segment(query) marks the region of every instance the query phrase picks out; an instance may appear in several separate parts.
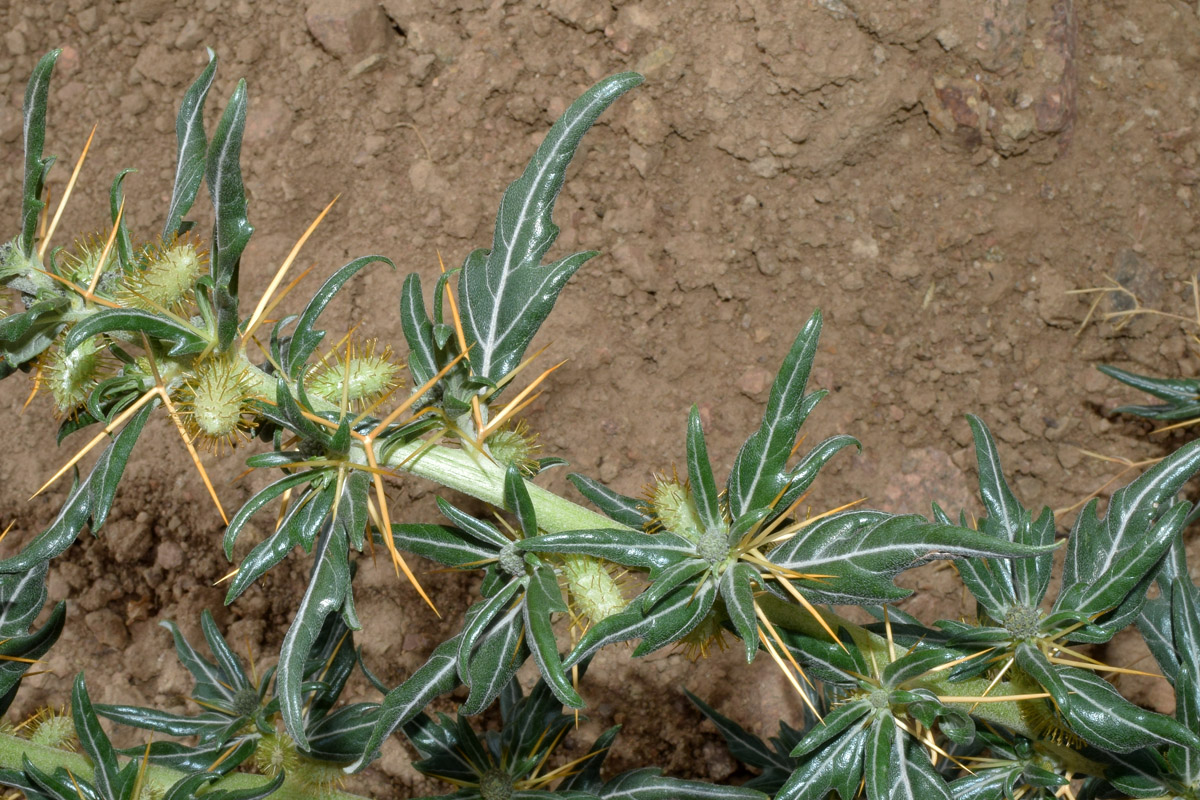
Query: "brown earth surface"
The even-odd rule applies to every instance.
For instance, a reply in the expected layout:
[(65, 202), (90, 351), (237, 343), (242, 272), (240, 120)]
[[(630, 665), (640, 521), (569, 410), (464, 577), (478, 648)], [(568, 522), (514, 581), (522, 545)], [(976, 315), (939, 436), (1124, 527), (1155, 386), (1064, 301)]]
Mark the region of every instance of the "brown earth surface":
[[(815, 511), (860, 498), (889, 511), (976, 508), (968, 411), (991, 424), (1016, 491), (1029, 506), (1073, 507), (1121, 469), (1083, 451), (1137, 460), (1164, 455), (1188, 434), (1150, 436), (1150, 425), (1109, 412), (1138, 397), (1095, 371), (1102, 362), (1156, 375), (1197, 375), (1196, 324), (1158, 316), (1079, 328), (1097, 296), (1099, 314), (1128, 307), (1120, 296), (1068, 294), (1117, 280), (1149, 306), (1189, 317), (1200, 238), (1194, 206), (1200, 173), (1200, 23), (1195, 5), (1175, 0), (1083, 3), (1066, 0), (777, 0), (456, 2), (325, 0), (309, 3), (50, 0), (5, 3), (0, 15), (0, 216), (15, 233), (21, 171), (21, 101), (28, 72), (46, 49), (64, 47), (52, 84), (47, 151), (61, 156), (50, 183), (57, 198), (93, 123), (98, 131), (55, 244), (107, 227), (109, 181), (129, 166), (127, 217), (137, 237), (159, 230), (173, 175), (177, 102), (213, 47), (221, 61), (208, 109), (210, 129), (239, 77), (246, 77), (251, 98), (243, 161), (255, 233), (242, 264), (243, 296), (256, 299), (297, 237), (334, 195), (341, 197), (302, 255), (307, 291), (352, 256), (381, 252), (399, 267), (367, 270), (327, 317), (334, 333), (354, 325), (403, 351), (397, 311), (401, 275), (414, 270), (431, 286), (441, 253), (450, 267), (490, 240), (495, 204), (557, 115), (591, 82), (633, 68), (648, 80), (611, 109), (584, 141), (556, 209), (562, 233), (553, 252), (600, 251), (571, 281), (539, 339), (549, 362), (568, 359), (528, 417), (545, 451), (629, 494), (682, 459), (687, 408), (699, 403), (714, 460), (725, 468), (760, 416), (773, 371), (814, 307), (826, 315), (814, 382), (831, 393), (809, 420), (808, 443), (841, 431), (861, 438), (864, 452), (837, 456), (810, 496)], [(101, 538), (85, 537), (51, 567), (51, 599), (69, 599), (69, 625), (44, 674), (28, 681), (15, 712), (64, 701), (71, 676), (86, 668), (95, 699), (185, 711), (190, 684), (157, 622), (171, 619), (196, 636), (200, 609), (213, 609), (231, 641), (270, 662), (308, 575), (304, 557), (290, 558), (228, 609), (212, 584), (230, 569), (217, 544), (223, 528), (168, 421), (157, 419), (134, 458)], [(728, 779), (739, 768), (680, 691), (685, 686), (761, 734), (800, 710), (766, 657), (747, 668), (730, 652), (694, 664), (677, 652), (634, 662), (617, 648), (601, 655), (583, 685), (590, 715), (573, 753), (614, 721), (625, 725), (611, 769), (658, 764), (677, 776)], [(437, 620), (387, 566), (364, 561), (357, 592), (366, 662), (391, 685), (406, 677), (459, 622), (476, 585), (421, 562), (417, 570), (445, 618)], [(0, 521), (17, 521), (8, 543), (26, 542), (51, 519), (67, 487), (26, 500), (70, 453), (50, 445), (57, 424), (44, 398), (20, 413), (31, 383), (18, 374), (0, 387), (8, 428), (0, 476)], [(406, 746), (396, 739), (350, 788), (384, 798), (441, 790), (410, 769)], [(928, 621), (969, 612), (952, 569), (928, 570), (904, 578), (921, 591), (903, 607)], [(208, 459), (226, 508), (236, 508), (266, 476), (238, 480), (241, 458)], [(435, 520), (431, 487), (408, 479), (393, 487), (394, 505), (415, 520)], [(1163, 709), (1173, 705), (1163, 684), (1128, 684), (1134, 698)], [(1136, 636), (1121, 637), (1107, 657), (1130, 662), (1144, 657)], [(558, 470), (543, 483), (576, 497)], [(210, 217), (203, 194), (194, 213), (204, 231)], [(364, 683), (351, 699), (375, 697)]]

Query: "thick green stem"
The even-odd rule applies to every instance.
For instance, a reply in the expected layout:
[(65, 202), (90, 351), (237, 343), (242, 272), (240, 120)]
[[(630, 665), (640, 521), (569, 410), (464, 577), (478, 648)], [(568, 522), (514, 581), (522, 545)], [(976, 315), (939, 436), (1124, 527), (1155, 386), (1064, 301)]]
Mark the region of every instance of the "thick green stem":
[[(483, 457), (464, 449), (454, 449), (438, 446), (429, 447), (426, 442), (415, 442), (396, 449), (389, 457), (385, 465), (435, 482), (498, 507), (504, 508), (503, 489), (505, 470)], [(592, 529), (624, 529), (623, 525), (531, 483), (526, 485), (534, 505), (539, 528), (547, 532)]]
[[(23, 759), (27, 759), (44, 772), (52, 772), (61, 767), (78, 777), (90, 781), (93, 777), (93, 768), (89, 759), (81, 754), (39, 744), (8, 734), (0, 734), (0, 769), (23, 770)], [(318, 792), (312, 787), (285, 780), (281, 788), (271, 795), (272, 800), (312, 800), (318, 796), (323, 800), (367, 800), (363, 796), (333, 789)], [(209, 789), (244, 790), (266, 785), (270, 781), (266, 776), (234, 772), (209, 785)], [(164, 791), (183, 778), (187, 773), (161, 766), (151, 765), (146, 770), (146, 784)]]

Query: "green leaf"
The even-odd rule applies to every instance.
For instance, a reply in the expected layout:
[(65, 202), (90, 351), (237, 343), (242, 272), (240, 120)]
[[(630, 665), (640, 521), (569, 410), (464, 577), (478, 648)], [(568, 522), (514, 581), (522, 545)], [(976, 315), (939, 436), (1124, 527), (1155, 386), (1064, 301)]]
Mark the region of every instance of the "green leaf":
[(752, 662), (759, 649), (757, 620), (754, 608), (753, 583), (762, 583), (758, 571), (748, 563), (739, 562), (726, 569), (720, 579), (720, 594), (725, 604), (725, 609), (736, 633), (743, 640), (747, 664)]
[(302, 687), (306, 662), (310, 651), (327, 617), (342, 608), (350, 591), (350, 579), (347, 546), (344, 536), (336, 535), (328, 528), (322, 533), (314, 552), (314, 564), (307, 588), (281, 646), (276, 689), (280, 702), (280, 708), (287, 730), (300, 748), (307, 749), (309, 745), (304, 727)]
[(645, 505), (642, 501), (622, 495), (583, 475), (571, 472), (567, 477), (580, 493), (598, 507), (605, 515), (618, 522), (636, 530), (641, 530), (653, 520), (645, 511)]
[(204, 800), (264, 800), (274, 794), (283, 784), (287, 774), (281, 770), (275, 778), (259, 786), (246, 789), (211, 789), (203, 795)]
[(26, 633), (42, 610), (47, 598), (46, 578), (48, 569), (48, 562), (39, 562), (23, 573), (0, 574), (0, 639)]
[(510, 544), (510, 540), (498, 531), (494, 526), (478, 520), (455, 507), (440, 497), (436, 499), (439, 510), (448, 518), (463, 532), (473, 537), (480, 543), (493, 548), (494, 553)]
[(1063, 715), (1073, 730), (1091, 744), (1118, 753), (1129, 753), (1141, 748), (1162, 744), (1171, 744), (1200, 750), (1200, 738), (1175, 719), (1140, 708), (1124, 698), (1107, 682), (1095, 675), (1073, 667), (1055, 666), (1056, 670), (1071, 694), (1070, 706), (1062, 709)]
[(446, 526), (427, 524), (392, 524), (393, 540), (398, 548), (452, 567), (482, 568), (487, 565), (479, 562), (494, 562), (497, 553), (494, 549), (483, 547), (460, 535), (456, 529)]
[(841, 737), (796, 769), (775, 796), (775, 800), (824, 800), (835, 789), (842, 800), (851, 800), (856, 794), (863, 771), (863, 754), (868, 735), (867, 728), (861, 728)]
[(284, 367), (289, 377), (299, 380), (308, 359), (324, 339), (327, 332), (313, 329), (319, 316), (347, 282), (363, 268), (371, 263), (382, 262), (395, 269), (394, 262), (383, 256), (371, 255), (357, 258), (344, 265), (330, 276), (310, 301), (296, 323), (296, 327), (286, 353)]
[(472, 252), (458, 277), (463, 330), (469, 344), (472, 373), (496, 382), (517, 367), (530, 340), (550, 311), (565, 281), (593, 254), (579, 253), (542, 268), (541, 260), (559, 232), (551, 218), (553, 206), (563, 184), (566, 168), (584, 134), (617, 97), (642, 82), (642, 76), (626, 72), (600, 81), (576, 100), (552, 127), (521, 177), (508, 187), (500, 204), (491, 251)]
[(210, 773), (201, 771), (185, 776), (171, 786), (163, 797), (163, 800), (190, 800), (196, 797), (199, 789), (205, 785), (220, 778), (220, 773)]
[(168, 244), (178, 235), (186, 233), (193, 223), (182, 220), (191, 208), (204, 177), (207, 145), (203, 122), (204, 104), (215, 75), (217, 59), (213, 49), (206, 48), (209, 60), (208, 65), (185, 93), (176, 119), (177, 151), (177, 163), (174, 178), (172, 194), (162, 234), (163, 241)]
[(164, 620), (159, 624), (171, 632), (179, 661), (192, 675), (196, 682), (191, 694), (194, 699), (211, 706), (230, 708), (237, 689), (243, 688), (236, 683), (237, 675), (226, 674), (219, 666), (211, 662), (195, 651), (179, 629), (172, 621)]
[(116, 308), (107, 309), (94, 313), (72, 327), (63, 341), (62, 346), (64, 353), (70, 353), (85, 341), (96, 335), (117, 332), (144, 333), (152, 339), (172, 345), (166, 353), (171, 356), (180, 356), (201, 353), (210, 343), (190, 325), (150, 312), (137, 309)]
[[(114, 180), (110, 192), (110, 212), (113, 222), (117, 227), (117, 234), (115, 242), (117, 259), (122, 270), (127, 270), (134, 267), (134, 260), (133, 247), (128, 230), (127, 222), (128, 217), (121, 209), (123, 201), (123, 181), (126, 175), (137, 170), (130, 168), (126, 168), (119, 173)], [(118, 223), (118, 214), (121, 218)]]
[(93, 532), (97, 531), (106, 519), (130, 454), (156, 401), (152, 401), (134, 414), (103, 452), (86, 481), (75, 486), (52, 524), (28, 543), (18, 554), (0, 562), (0, 573), (25, 572), (39, 563), (47, 561), (65, 551), (76, 538), (84, 526), (91, 518)]
[(768, 554), (773, 564), (801, 573), (833, 576), (819, 580), (794, 581), (812, 596), (820, 597), (823, 602), (864, 604), (888, 602), (908, 596), (910, 592), (894, 586), (890, 580), (898, 573), (932, 560), (972, 556), (1027, 556), (1046, 552), (1047, 548), (1007, 542), (981, 532), (962, 527), (930, 523), (918, 515), (897, 516), (881, 512), (855, 510), (829, 516), (803, 528)]
[[(179, 715), (156, 709), (135, 706), (96, 704), (94, 708), (97, 714), (122, 725), (146, 729), (176, 737), (197, 736), (202, 742), (212, 740), (217, 733), (227, 728), (230, 722), (229, 717), (213, 712), (207, 712), (194, 716)], [(225, 741), (218, 741), (218, 747), (224, 750)]]
[(670, 595), (681, 585), (685, 583), (694, 585), (695, 579), (711, 570), (711, 565), (706, 561), (695, 558), (689, 558), (672, 565), (659, 573), (648, 587), (638, 596), (637, 600), (643, 610), (648, 612), (664, 598)]
[(526, 577), (510, 579), (497, 593), (484, 601), (475, 604), (467, 611), (459, 642), (458, 663), (458, 676), (470, 687), (469, 672), (473, 649), (488, 628), (514, 597), (525, 587)]
[(23, 110), (24, 169), (21, 231), (18, 241), (22, 252), (27, 259), (34, 258), (38, 221), (41, 211), (45, 205), (42, 199), (45, 177), (54, 161), (54, 157), (42, 158), (45, 136), (47, 103), (51, 73), (61, 50), (55, 49), (44, 55), (33, 70), (25, 91)]
[(643, 768), (622, 773), (606, 783), (599, 791), (599, 797), (609, 800), (767, 800), (767, 795), (752, 789), (676, 779), (663, 776), (658, 768)]
[(644, 628), (639, 633), (642, 640), (633, 653), (633, 657), (641, 657), (680, 640), (695, 628), (711, 610), (717, 594), (717, 581), (707, 580), (699, 585), (698, 589), (686, 584), (665, 599), (651, 611), (646, 612), (643, 622)]
[(871, 710), (870, 703), (864, 699), (856, 699), (837, 707), (824, 717), (823, 721), (812, 728), (790, 753), (791, 757), (804, 757), (825, 746), (832, 741), (843, 738), (843, 734), (853, 725), (863, 719)]
[(75, 678), (72, 694), (71, 711), (81, 748), (91, 760), (94, 768), (93, 781), (100, 793), (107, 798), (115, 798), (119, 769), (116, 753), (109, 739), (100, 726), (85, 685), (82, 671)]
[(470, 690), (467, 700), (460, 708), (460, 714), (471, 715), (481, 713), (492, 704), (528, 657), (529, 651), (525, 643), (525, 631), (522, 615), (522, 607), (518, 605), (510, 610), (493, 624), (474, 649), (467, 679)]
[[(229, 736), (223, 736), (191, 746), (175, 742), (155, 741), (150, 745), (149, 763), (180, 771), (199, 772), (217, 777), (232, 771), (252, 755), (258, 743), (257, 738), (244, 738), (231, 743)], [(134, 758), (143, 757), (145, 746), (127, 749), (121, 753)]]
[(1125, 384), (1165, 401), (1163, 404), (1149, 405), (1128, 405), (1117, 408), (1115, 413), (1127, 413), (1150, 419), (1166, 421), (1190, 420), (1200, 415), (1200, 381), (1194, 378), (1183, 378), (1175, 379), (1150, 377), (1137, 374), (1106, 365), (1098, 365), (1099, 371)]
[(0, 713), (5, 712), (15, 697), (15, 692), (26, 672), (36, 665), (58, 640), (63, 630), (66, 613), (66, 601), (60, 601), (53, 609), (41, 628), (27, 634), (9, 635), (0, 645)]
[(1042, 687), (1042, 689), (1050, 694), (1059, 710), (1065, 712), (1073, 701), (1070, 690), (1059, 673), (1040, 649), (1028, 642), (1020, 642), (1014, 652), (1015, 664)]
[[(856, 438), (846, 435), (835, 435), (821, 442), (802, 458), (795, 468), (784, 476), (788, 486), (774, 507), (781, 510), (790, 507), (803, 493), (807, 491), (815, 480), (820, 470), (839, 452), (852, 445), (861, 451), (861, 444)], [(819, 392), (809, 396), (819, 398), (825, 392)]]
[(534, 507), (520, 471), (516, 465), (510, 464), (506, 471), (503, 487), (505, 507), (515, 515), (524, 538), (530, 538), (536, 536), (538, 531)]
[(894, 726), (888, 771), (890, 782), (888, 800), (954, 800), (945, 781), (933, 767), (921, 744), (912, 738), (899, 726)]
[(1114, 493), (1102, 522), (1097, 516), (1095, 500), (1080, 512), (1070, 536), (1061, 589), (1052, 611), (1068, 610), (1092, 617), (1119, 606), (1153, 569), (1174, 540), (1190, 508), (1187, 504), (1169, 502), (1200, 467), (1200, 441), (1192, 441), (1161, 461), (1133, 482)]
[(231, 519), (224, 536), (223, 546), (226, 557), (232, 559), (234, 545), (243, 528), (252, 516), (273, 500), (281, 496), (288, 490), (296, 486), (312, 481), (315, 476), (310, 472), (300, 472), (287, 475), (264, 488), (248, 500)]
[(411, 273), (405, 279), (402, 286), (400, 306), (400, 317), (402, 330), (409, 348), (408, 365), (415, 385), (420, 386), (433, 378), (439, 371), (439, 349), (434, 342), (433, 327), (425, 307), (419, 274)]
[(583, 708), (585, 704), (573, 685), (562, 664), (551, 620), (552, 612), (565, 613), (568, 609), (552, 566), (542, 566), (532, 572), (523, 607), (526, 642), (545, 682), (563, 704), (573, 708)]
[(525, 539), (518, 543), (519, 548), (527, 552), (565, 554), (583, 554), (605, 559), (624, 566), (650, 570), (652, 578), (657, 578), (659, 572), (669, 566), (694, 555), (694, 544), (669, 531), (651, 534), (630, 530), (608, 529), (570, 531), (547, 534)]
[(379, 705), (374, 703), (355, 703), (341, 708), (332, 714), (323, 717), (308, 729), (309, 755), (323, 761), (341, 764), (350, 763), (358, 757), (369, 739), (377, 721)]
[(694, 404), (690, 410), (687, 434), (687, 468), (691, 491), (702, 523), (707, 531), (718, 530), (724, 528), (724, 520), (721, 514), (718, 493), (708, 454), (698, 408)]
[(867, 729), (867, 737), (864, 748), (864, 773), (866, 796), (872, 800), (877, 800), (888, 797), (890, 793), (890, 781), (889, 768), (891, 760), (891, 750), (896, 730), (896, 725), (890, 713), (881, 713)]
[(247, 105), (245, 80), (241, 80), (232, 94), (206, 152), (206, 179), (215, 215), (210, 272), (213, 279), (213, 304), (217, 313), (219, 345), (222, 352), (232, 342), (238, 323), (238, 274), (241, 255), (254, 230), (246, 216), (246, 197), (240, 168), (240, 155)]
[(386, 695), (371, 733), (363, 748), (361, 757), (346, 769), (351, 772), (357, 772), (374, 760), (382, 743), (398, 728), (413, 719), (435, 698), (452, 690), (458, 685), (457, 668), (457, 655), (461, 633), (447, 640), (438, 646), (427, 661), (404, 682)]
[(816, 310), (796, 338), (773, 383), (762, 422), (758, 430), (744, 443), (735, 459), (728, 481), (728, 500), (731, 516), (736, 519), (752, 508), (769, 506), (786, 484), (785, 468), (800, 428), (811, 407), (803, 405), (804, 392), (815, 355), (822, 323), (821, 313)]

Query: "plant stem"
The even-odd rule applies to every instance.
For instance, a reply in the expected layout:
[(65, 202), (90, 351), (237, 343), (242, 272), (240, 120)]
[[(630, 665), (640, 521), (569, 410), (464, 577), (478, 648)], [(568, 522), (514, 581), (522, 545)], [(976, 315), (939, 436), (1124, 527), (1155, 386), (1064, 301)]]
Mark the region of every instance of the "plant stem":
[[(94, 771), (90, 760), (82, 754), (34, 743), (11, 734), (0, 734), (0, 768), (21, 771), (26, 758), (44, 772), (52, 772), (60, 767), (76, 776), (91, 781)], [(266, 785), (270, 780), (262, 775), (234, 772), (209, 785), (210, 789), (245, 790)], [(146, 772), (146, 784), (164, 791), (183, 778), (188, 773), (157, 765), (150, 765)], [(317, 795), (312, 787), (285, 780), (282, 786), (271, 796), (272, 800), (313, 800)], [(362, 795), (331, 789), (318, 794), (321, 800), (368, 800)]]
[[(426, 442), (414, 442), (396, 449), (388, 458), (386, 465), (435, 482), (500, 508), (505, 508), (503, 494), (504, 470), (481, 455), (465, 449), (453, 449), (435, 445), (430, 448)], [(542, 488), (528, 481), (526, 485), (535, 510), (538, 527), (547, 532), (594, 529), (625, 529), (623, 525)]]

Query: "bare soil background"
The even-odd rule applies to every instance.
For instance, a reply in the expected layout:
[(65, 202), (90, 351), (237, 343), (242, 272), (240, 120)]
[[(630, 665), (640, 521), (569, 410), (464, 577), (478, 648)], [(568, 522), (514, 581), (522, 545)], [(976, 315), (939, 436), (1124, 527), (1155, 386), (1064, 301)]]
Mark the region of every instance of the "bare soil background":
[[(841, 431), (863, 440), (863, 454), (840, 454), (814, 488), (815, 511), (860, 498), (891, 511), (977, 508), (967, 411), (991, 424), (1017, 492), (1029, 506), (1072, 507), (1120, 469), (1081, 450), (1137, 459), (1164, 455), (1187, 434), (1149, 436), (1150, 426), (1109, 412), (1137, 397), (1094, 371), (1100, 362), (1160, 375), (1195, 375), (1200, 367), (1187, 324), (1154, 316), (1077, 331), (1093, 298), (1066, 292), (1119, 280), (1152, 307), (1193, 315), (1189, 283), (1196, 270), (1200, 25), (1195, 4), (1165, 0), (1089, 3), (1066, 0), (778, 0), (455, 2), (321, 0), (317, 2), (9, 1), (0, 11), (0, 216), (15, 233), (21, 174), (21, 101), (28, 72), (46, 49), (64, 47), (52, 84), (47, 151), (61, 157), (50, 183), (57, 198), (93, 123), (97, 134), (56, 243), (107, 227), (109, 181), (129, 165), (127, 218), (139, 239), (160, 229), (173, 169), (177, 102), (213, 47), (221, 61), (207, 112), (211, 128), (238, 78), (246, 76), (251, 100), (243, 161), (255, 233), (242, 264), (243, 296), (255, 300), (294, 241), (335, 193), (341, 199), (303, 252), (301, 266), (316, 266), (294, 302), (350, 257), (381, 252), (399, 266), (366, 270), (326, 318), (334, 334), (353, 325), (404, 352), (396, 310), (402, 273), (417, 271), (432, 285), (439, 250), (450, 267), (490, 241), (495, 205), (557, 115), (587, 86), (606, 74), (637, 68), (648, 80), (610, 109), (584, 141), (555, 213), (563, 232), (554, 251), (600, 251), (571, 281), (540, 338), (549, 362), (568, 359), (528, 418), (549, 454), (630, 494), (681, 459), (687, 408), (699, 403), (715, 460), (725, 467), (760, 416), (773, 372), (804, 320), (819, 306), (827, 320), (813, 382), (831, 392), (808, 422), (808, 443)], [(101, 538), (85, 537), (52, 567), (51, 599), (69, 598), (69, 625), (44, 674), (29, 680), (16, 712), (65, 700), (71, 676), (86, 668), (95, 699), (184, 710), (190, 685), (157, 622), (170, 619), (197, 636), (199, 610), (212, 608), (232, 641), (269, 663), (308, 575), (306, 559), (294, 556), (226, 610), (213, 583), (231, 568), (219, 552), (220, 522), (170, 425), (159, 419), (137, 451)], [(763, 735), (800, 711), (765, 657), (746, 669), (731, 652), (694, 664), (677, 652), (632, 663), (617, 649), (598, 658), (584, 685), (590, 716), (573, 747), (617, 721), (625, 725), (611, 768), (658, 764), (677, 776), (728, 780), (738, 768), (680, 691), (683, 685)], [(470, 579), (417, 568), (445, 618), (438, 621), (386, 565), (364, 561), (357, 591), (366, 661), (387, 681), (398, 684), (458, 622), (475, 588)], [(26, 542), (52, 519), (66, 487), (26, 500), (71, 451), (50, 446), (57, 423), (42, 398), (20, 413), (31, 383), (18, 375), (0, 386), (7, 428), (0, 478), (0, 522), (17, 521), (8, 544)], [(349, 788), (387, 798), (438, 790), (409, 767), (406, 745), (397, 740)], [(904, 607), (927, 620), (970, 612), (952, 569), (908, 575), (921, 592)], [(266, 476), (230, 482), (242, 471), (240, 457), (210, 462), (227, 508), (236, 508)], [(396, 505), (417, 520), (435, 520), (430, 487), (406, 480), (393, 488)], [(1170, 689), (1154, 683), (1129, 687), (1136, 699), (1167, 710)], [(1136, 662), (1145, 651), (1127, 635), (1108, 657)], [(211, 222), (203, 193), (193, 214), (203, 232)], [(563, 474), (553, 472), (543, 482), (571, 495)], [(1125, 307), (1106, 295), (1099, 312)]]

